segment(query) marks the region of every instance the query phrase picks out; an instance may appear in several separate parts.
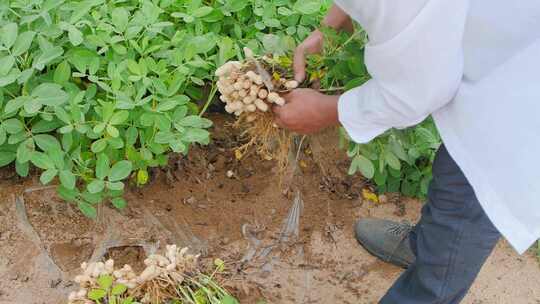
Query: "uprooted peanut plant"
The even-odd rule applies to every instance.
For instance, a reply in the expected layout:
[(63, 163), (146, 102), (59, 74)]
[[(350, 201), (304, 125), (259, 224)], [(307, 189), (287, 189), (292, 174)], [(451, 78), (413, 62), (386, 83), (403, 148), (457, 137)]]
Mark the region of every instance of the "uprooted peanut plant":
[(131, 265), (115, 265), (114, 260), (110, 259), (104, 262), (81, 263), (81, 274), (76, 276), (73, 280), (79, 285), (79, 289), (71, 293), (68, 298), (68, 304), (92, 304), (96, 303), (135, 304), (193, 303), (220, 304), (238, 304), (237, 300), (218, 284), (218, 278), (224, 270), (224, 262), (218, 259), (214, 262), (215, 268), (209, 276), (201, 272), (201, 266), (198, 260), (198, 255), (188, 254), (188, 248), (179, 248), (175, 245), (167, 245), (163, 254), (152, 254), (144, 260), (145, 268), (139, 273), (135, 272)]
[(242, 129), (247, 138), (247, 143), (236, 149), (236, 156), (241, 157), (253, 147), (259, 155), (266, 159), (277, 161), (281, 170), (287, 163), (287, 156), (292, 138), (291, 133), (281, 129), (274, 123), (271, 106), (283, 106), (285, 101), (281, 94), (289, 91), (298, 87), (298, 81), (286, 78), (292, 71), (288, 68), (280, 65), (280, 60), (269, 56), (256, 57), (250, 48), (244, 48), (246, 58), (243, 62), (235, 61), (227, 62), (216, 70), (217, 82), (217, 87), (220, 93), (220, 99), (225, 105), (225, 111), (238, 117), (235, 126)]

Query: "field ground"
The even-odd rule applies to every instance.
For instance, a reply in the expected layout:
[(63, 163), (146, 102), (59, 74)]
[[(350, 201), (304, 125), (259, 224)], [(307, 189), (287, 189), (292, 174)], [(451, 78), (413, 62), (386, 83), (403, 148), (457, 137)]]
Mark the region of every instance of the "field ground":
[[(18, 180), (5, 168), (0, 174), (0, 303), (49, 304), (63, 303), (66, 294), (75, 287), (70, 281), (82, 261), (111, 255), (118, 262), (140, 263), (145, 251), (150, 251), (160, 244), (175, 243), (200, 251), (209, 262), (218, 256), (227, 262), (230, 275), (227, 284), (243, 303), (291, 303), (376, 303), (402, 270), (376, 260), (359, 247), (353, 237), (352, 225), (357, 218), (371, 216), (413, 221), (418, 217), (421, 202), (393, 197), (383, 204), (363, 202), (360, 196), (364, 181), (346, 176), (347, 161), (337, 149), (323, 150), (321, 142), (328, 148), (335, 140), (334, 133), (319, 136), (309, 144), (308, 152), (299, 159), (299, 171), (292, 180), (285, 177), (281, 188), (273, 163), (249, 156), (239, 162), (229, 150), (235, 141), (232, 130), (218, 117), (214, 117), (218, 124), (214, 131), (215, 140), (209, 147), (194, 148), (189, 157), (174, 160), (169, 171), (156, 171), (151, 184), (144, 188), (128, 191), (128, 209), (119, 212), (103, 207), (96, 223), (84, 218), (75, 209), (58, 199), (51, 188), (40, 189), (37, 179)], [(518, 256), (505, 241), (501, 241), (483, 269), (464, 303), (468, 304), (527, 303), (540, 303), (540, 269), (533, 253)], [(299, 238), (295, 241), (285, 241), (280, 233), (294, 198), (294, 191), (285, 189), (300, 189), (304, 204), (300, 221)], [(230, 179), (225, 172), (230, 170), (235, 174)]]

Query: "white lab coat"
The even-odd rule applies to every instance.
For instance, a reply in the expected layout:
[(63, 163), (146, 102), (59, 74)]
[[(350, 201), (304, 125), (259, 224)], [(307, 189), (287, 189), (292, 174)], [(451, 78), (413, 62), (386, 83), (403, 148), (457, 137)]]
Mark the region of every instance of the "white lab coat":
[(380, 0), (337, 0), (336, 4), (340, 6), (365, 28), (370, 38), (365, 53), (365, 61), (372, 79), (363, 85), (344, 94), (339, 101), (339, 119), (355, 142), (365, 143), (392, 127), (402, 128), (417, 124), (431, 114), (450, 153), (471, 183), (480, 202), (493, 223), (519, 253), (523, 253), (540, 235), (540, 0), (412, 0), (402, 1)]

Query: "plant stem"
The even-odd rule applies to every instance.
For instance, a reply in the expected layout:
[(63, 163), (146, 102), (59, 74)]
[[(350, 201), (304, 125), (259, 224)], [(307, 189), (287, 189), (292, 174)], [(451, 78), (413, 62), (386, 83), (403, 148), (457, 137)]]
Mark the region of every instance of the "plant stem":
[(318, 89), (319, 92), (327, 92), (338, 91), (342, 91), (346, 88), (344, 87), (328, 87), (330, 88), (322, 89)]
[(201, 111), (199, 115), (199, 117), (202, 117), (206, 111), (209, 106), (212, 102), (217, 91), (217, 87), (213, 81), (212, 86), (206, 102)]

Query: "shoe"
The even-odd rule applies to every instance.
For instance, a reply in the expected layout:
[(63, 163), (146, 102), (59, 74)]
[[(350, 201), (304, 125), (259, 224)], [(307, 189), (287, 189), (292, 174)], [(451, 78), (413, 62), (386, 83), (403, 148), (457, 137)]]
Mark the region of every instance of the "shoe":
[(406, 223), (401, 223), (385, 220), (370, 218), (358, 220), (355, 229), (356, 239), (366, 250), (383, 261), (388, 262), (400, 267), (407, 268), (415, 261), (415, 256), (410, 246), (409, 235), (413, 227)]

